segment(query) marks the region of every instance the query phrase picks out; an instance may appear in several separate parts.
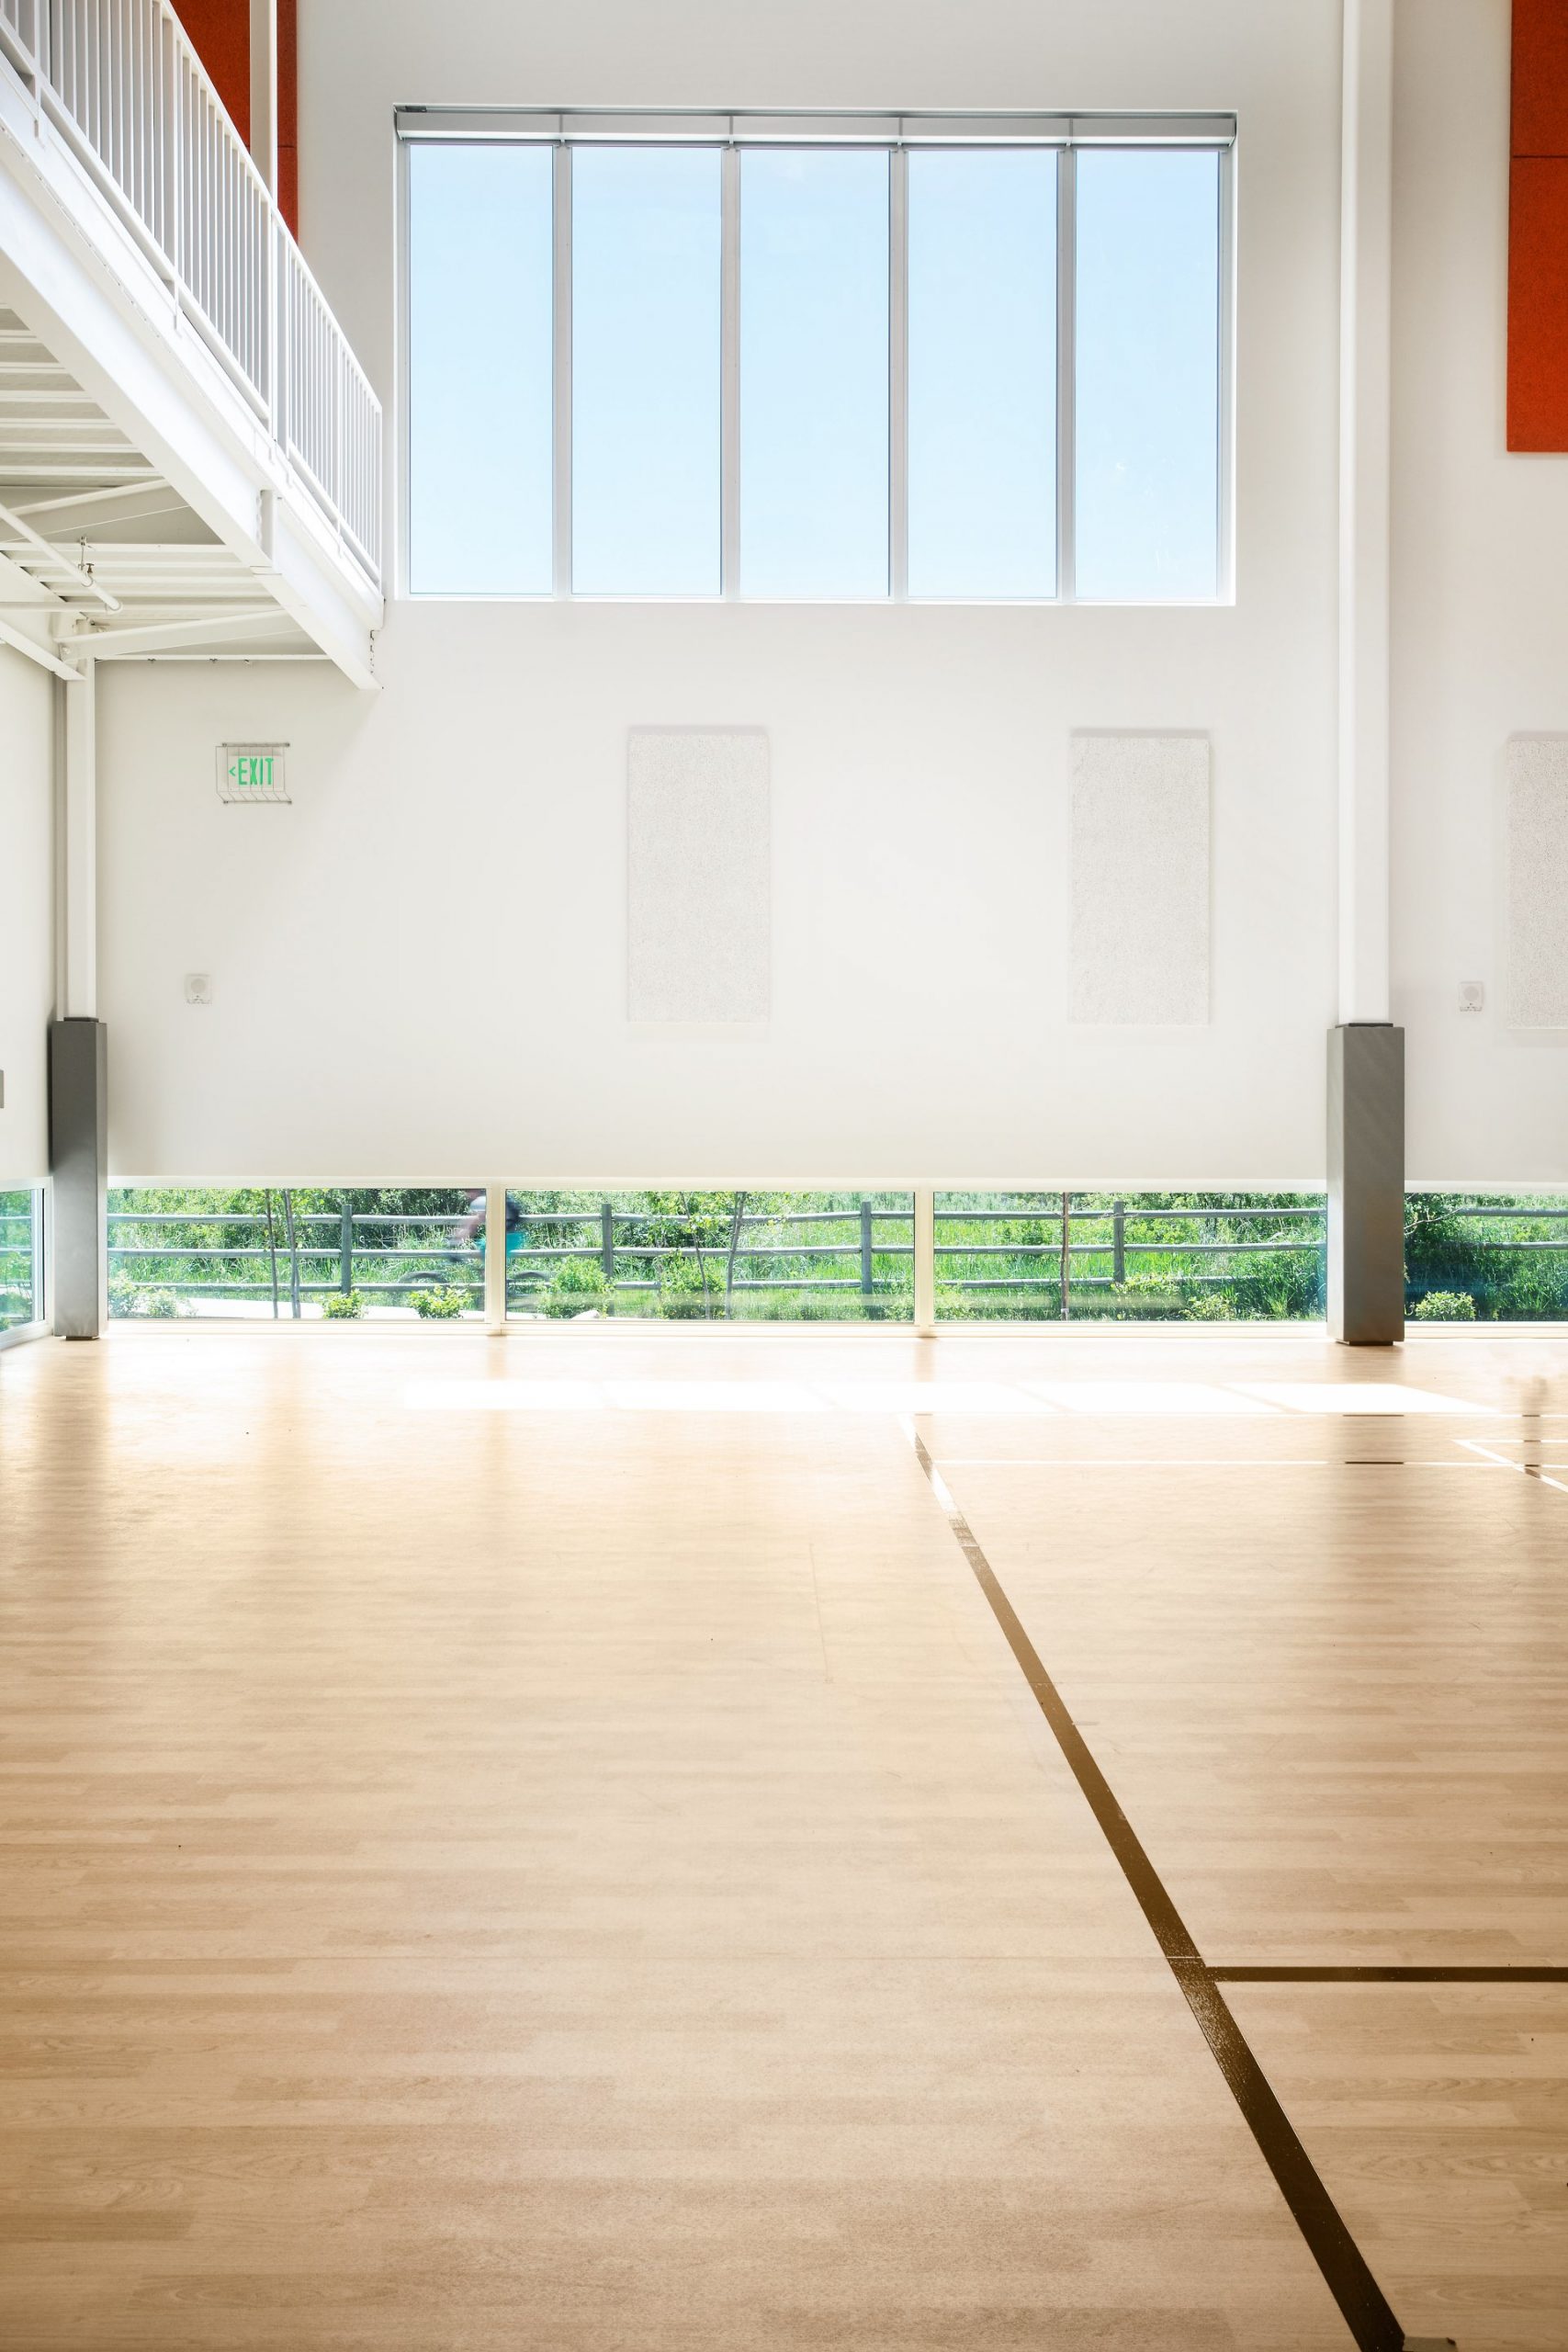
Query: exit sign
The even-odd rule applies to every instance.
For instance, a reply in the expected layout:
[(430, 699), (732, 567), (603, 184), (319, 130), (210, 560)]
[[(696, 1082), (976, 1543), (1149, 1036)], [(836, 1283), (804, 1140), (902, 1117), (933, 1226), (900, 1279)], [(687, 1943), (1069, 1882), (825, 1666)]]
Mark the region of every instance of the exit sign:
[(288, 803), (286, 757), (288, 747), (286, 743), (223, 743), (217, 748), (217, 782), (220, 799), (231, 805), (280, 805)]

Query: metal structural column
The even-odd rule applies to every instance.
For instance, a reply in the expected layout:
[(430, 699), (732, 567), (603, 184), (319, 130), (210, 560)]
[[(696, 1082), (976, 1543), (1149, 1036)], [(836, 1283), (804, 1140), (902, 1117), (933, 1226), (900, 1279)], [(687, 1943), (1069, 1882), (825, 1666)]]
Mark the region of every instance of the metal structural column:
[(97, 1019), (96, 673), (89, 660), (81, 681), (56, 689), (62, 754), (58, 835), (60, 846), (57, 1012), (49, 1037), (49, 1107), (53, 1250), (54, 1329), (60, 1337), (96, 1340), (107, 1322), (107, 1051), (105, 1025)]
[(1393, 0), (1344, 0), (1341, 193), (1338, 723), (1338, 1023), (1328, 1040), (1328, 1323), (1332, 1338), (1350, 1344), (1392, 1344), (1403, 1338), (1404, 1036), (1390, 1022), (1390, 529), (1392, 188)]

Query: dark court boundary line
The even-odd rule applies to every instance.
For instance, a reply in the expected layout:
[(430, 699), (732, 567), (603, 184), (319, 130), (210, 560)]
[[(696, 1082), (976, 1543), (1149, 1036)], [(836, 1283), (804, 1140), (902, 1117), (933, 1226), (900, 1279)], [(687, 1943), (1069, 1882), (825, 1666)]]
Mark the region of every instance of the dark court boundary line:
[(1149, 1927), (1359, 2352), (1417, 2352), (1417, 2340), (1408, 2338), (1313, 2165), (1171, 1898), (1078, 1729), (973, 1532), (913, 1423), (906, 1422), (916, 1459), (1066, 1759)]
[(1366, 1964), (1290, 1965), (1213, 1964), (1209, 1973), (1216, 1983), (1346, 1984), (1568, 1984), (1568, 1965), (1544, 1964)]

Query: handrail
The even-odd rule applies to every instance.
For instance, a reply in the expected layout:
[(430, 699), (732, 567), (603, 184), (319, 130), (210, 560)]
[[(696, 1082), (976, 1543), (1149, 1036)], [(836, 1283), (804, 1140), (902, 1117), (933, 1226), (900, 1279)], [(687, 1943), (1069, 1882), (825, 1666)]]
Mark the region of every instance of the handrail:
[(41, 115), (81, 161), (215, 355), (334, 533), (341, 551), (378, 588), (381, 581), (382, 423), (378, 401), (169, 0), (0, 0), (0, 51), (29, 87)]

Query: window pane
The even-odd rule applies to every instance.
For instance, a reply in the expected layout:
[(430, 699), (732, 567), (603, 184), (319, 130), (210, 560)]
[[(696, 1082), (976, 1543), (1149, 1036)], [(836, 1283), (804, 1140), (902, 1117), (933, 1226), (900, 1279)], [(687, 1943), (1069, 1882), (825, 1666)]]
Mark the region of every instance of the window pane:
[(1212, 153), (1081, 153), (1077, 160), (1077, 584), (1079, 596), (1111, 600), (1204, 598), (1218, 593), (1219, 297), (1219, 158)]
[(40, 1286), (41, 1269), (36, 1253), (38, 1195), (33, 1190), (0, 1190), (0, 1332), (35, 1320), (41, 1313)]
[(581, 594), (711, 595), (720, 586), (720, 154), (716, 149), (577, 148), (572, 156), (573, 589)]
[(444, 1321), (483, 1314), (486, 1196), (481, 1186), (422, 1191), (165, 1187), (112, 1189), (107, 1199), (108, 1290), (110, 1317), (325, 1319), (394, 1318)]
[(937, 1193), (935, 1206), (937, 1318), (997, 1320), (1231, 1321), (1318, 1318), (1324, 1313), (1325, 1202), (1323, 1193), (1287, 1192), (1242, 1193), (1156, 1193), (1111, 1194), (1051, 1192)]
[(912, 1196), (907, 1193), (636, 1193), (579, 1190), (507, 1192), (507, 1312), (518, 1317), (908, 1322), (913, 1313)]
[(552, 216), (550, 153), (543, 147), (417, 144), (410, 152), (410, 588), (415, 593), (547, 594), (552, 585)]
[(888, 593), (888, 157), (874, 152), (747, 151), (741, 163), (741, 584), (748, 596), (875, 597)]
[(1055, 156), (1046, 152), (987, 153), (952, 151), (911, 153), (908, 165), (908, 585), (911, 595), (1041, 597), (1055, 591)]

